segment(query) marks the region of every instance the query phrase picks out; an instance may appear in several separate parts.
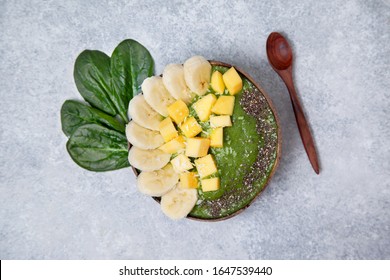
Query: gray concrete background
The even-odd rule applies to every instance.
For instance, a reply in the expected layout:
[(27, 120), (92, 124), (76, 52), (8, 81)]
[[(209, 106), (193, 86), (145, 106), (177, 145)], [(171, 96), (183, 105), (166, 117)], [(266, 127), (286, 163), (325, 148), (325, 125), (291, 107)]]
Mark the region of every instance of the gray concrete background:
[[(0, 259), (321, 259), (390, 259), (390, 130), (389, 126), (390, 92), (390, 1), (307, 1), (91, 1), (2, 1), (0, 5), (0, 157)], [(169, 63), (182, 62), (190, 56), (198, 54), (240, 66), (253, 76), (269, 94), (278, 111), (282, 126), (283, 152), (281, 163), (268, 188), (249, 209), (232, 219), (216, 223), (203, 223), (186, 220), (174, 222), (164, 216), (156, 203), (136, 190), (134, 176), (130, 169), (104, 173), (96, 173), (85, 171), (72, 162), (65, 149), (66, 138), (61, 131), (59, 114), (61, 105), (66, 99), (79, 98), (72, 76), (74, 60), (83, 49), (98, 49), (110, 54), (118, 43), (127, 38), (136, 39), (149, 49), (155, 60), (157, 74)], [(265, 44), (268, 34), (273, 31), (284, 32), (292, 43), (295, 55), (295, 81), (313, 131), (321, 161), (322, 173), (315, 176), (303, 149), (286, 89), (266, 61)]]

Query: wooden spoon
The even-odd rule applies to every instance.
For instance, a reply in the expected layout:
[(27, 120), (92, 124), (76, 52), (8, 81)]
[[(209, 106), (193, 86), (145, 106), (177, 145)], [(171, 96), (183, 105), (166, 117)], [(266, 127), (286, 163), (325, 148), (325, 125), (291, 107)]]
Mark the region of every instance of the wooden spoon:
[(293, 59), (292, 50), (286, 39), (280, 34), (276, 32), (272, 32), (268, 37), (266, 45), (266, 49), (269, 62), (274, 69), (285, 83), (289, 92), (296, 120), (303, 144), (312, 166), (315, 172), (319, 175), (319, 165), (313, 139), (301, 105), (294, 86), (292, 75), (292, 61)]

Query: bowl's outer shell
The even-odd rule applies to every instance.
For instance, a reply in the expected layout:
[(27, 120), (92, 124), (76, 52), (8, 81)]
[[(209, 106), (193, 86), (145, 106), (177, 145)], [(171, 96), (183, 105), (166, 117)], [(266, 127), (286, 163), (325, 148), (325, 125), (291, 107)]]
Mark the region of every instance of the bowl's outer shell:
[[(269, 182), (273, 176), (279, 164), (280, 159), (281, 155), (281, 149), (282, 143), (280, 122), (274, 106), (269, 96), (259, 84), (252, 79), (248, 74), (238, 67), (234, 66), (237, 71), (251, 82), (263, 95), (266, 99), (274, 115), (276, 121), (277, 127), (278, 140), (277, 145), (277, 154), (274, 165), (266, 182), (262, 190), (246, 205), (240, 209), (226, 216), (221, 217), (213, 219), (203, 219), (201, 218), (188, 216), (187, 219), (206, 222), (213, 222), (225, 220), (233, 217), (237, 215), (242, 212), (250, 206), (253, 202), (264, 190), (268, 185)], [(210, 60), (211, 65), (216, 66), (232, 67), (233, 65), (218, 61)], [(132, 169), (135, 175), (138, 176), (139, 172), (133, 166)], [(153, 198), (155, 201), (160, 202), (160, 198), (154, 197)], [(129, 150), (131, 146), (129, 142)]]

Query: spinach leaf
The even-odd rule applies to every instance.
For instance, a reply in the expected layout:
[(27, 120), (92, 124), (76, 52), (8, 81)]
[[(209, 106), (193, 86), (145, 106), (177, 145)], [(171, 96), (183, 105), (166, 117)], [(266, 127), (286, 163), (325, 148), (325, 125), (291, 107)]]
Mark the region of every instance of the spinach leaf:
[(62, 129), (65, 134), (69, 136), (79, 127), (86, 124), (91, 124), (96, 123), (123, 133), (125, 132), (125, 125), (115, 118), (99, 110), (77, 101), (71, 100), (66, 100), (61, 109), (61, 117)]
[(79, 127), (76, 129), (67, 142), (67, 150), (74, 161), (80, 166), (91, 171), (106, 171), (129, 167), (128, 158), (128, 145), (127, 140), (124, 134), (104, 127), (96, 124), (88, 124)]
[(74, 67), (74, 77), (77, 88), (83, 98), (94, 107), (99, 109), (113, 116), (117, 115), (119, 112), (112, 101), (111, 92), (111, 87), (110, 58), (102, 52), (94, 50), (84, 50), (77, 58)]
[(154, 69), (154, 62), (152, 56), (146, 48), (136, 41), (131, 39), (128, 39), (121, 42), (114, 50), (111, 59), (111, 71), (113, 79), (113, 89), (116, 93), (121, 98), (123, 103), (127, 106), (132, 97), (138, 94), (141, 85), (144, 79), (153, 75)]
[(128, 153), (124, 122), (128, 123), (127, 111), (130, 100), (139, 92), (141, 83), (148, 77), (153, 75), (154, 67), (154, 62), (148, 50), (136, 41), (129, 39), (120, 43), (115, 49), (111, 58), (102, 52), (95, 50), (85, 50), (77, 57), (74, 67), (74, 77), (77, 88), (82, 96), (92, 107), (76, 101), (67, 100), (61, 108), (61, 119), (63, 132), (70, 137), (67, 143), (67, 150), (74, 161), (82, 167), (92, 171), (104, 171), (113, 170), (129, 166), (127, 157)]
[(124, 122), (128, 122), (127, 110), (130, 99), (139, 92), (141, 83), (148, 77), (153, 75), (154, 63), (152, 58), (148, 50), (136, 41), (129, 39), (120, 43), (113, 52), (111, 60), (107, 55), (102, 52), (94, 50), (86, 50), (81, 53), (76, 60), (74, 68), (74, 77), (77, 88), (84, 99), (94, 107), (99, 109), (113, 116), (119, 115)]

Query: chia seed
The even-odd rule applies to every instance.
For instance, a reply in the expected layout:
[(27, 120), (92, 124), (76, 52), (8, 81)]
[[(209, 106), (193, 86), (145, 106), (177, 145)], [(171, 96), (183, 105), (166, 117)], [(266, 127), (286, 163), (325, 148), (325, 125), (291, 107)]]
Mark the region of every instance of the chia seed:
[(268, 121), (268, 117), (272, 112), (266, 99), (263, 95), (256, 87), (251, 90), (247, 90), (243, 95), (240, 101), (241, 106), (245, 112), (255, 118), (256, 122), (256, 129), (258, 134), (262, 136), (264, 143), (264, 145), (258, 147), (259, 151), (255, 162), (252, 167), (252, 170), (244, 177), (244, 185), (248, 187), (252, 186), (255, 181), (266, 178), (268, 174), (268, 168), (274, 158), (276, 152), (277, 142), (277, 127), (273, 125)]

